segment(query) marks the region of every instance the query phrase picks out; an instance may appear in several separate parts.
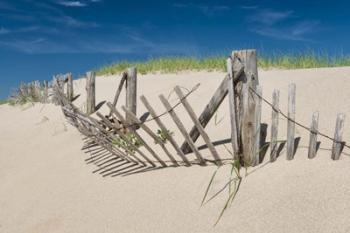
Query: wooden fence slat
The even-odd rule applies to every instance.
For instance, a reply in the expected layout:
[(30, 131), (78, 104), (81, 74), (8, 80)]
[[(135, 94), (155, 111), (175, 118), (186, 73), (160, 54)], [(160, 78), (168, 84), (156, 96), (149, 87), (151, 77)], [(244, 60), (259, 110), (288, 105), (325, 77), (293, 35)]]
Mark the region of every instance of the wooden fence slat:
[[(146, 108), (154, 119), (161, 130), (165, 132), (168, 132), (168, 130), (157, 115), (155, 111), (151, 105), (149, 103), (145, 96), (141, 96), (140, 98)], [(181, 157), (185, 164), (189, 166), (191, 165), (187, 158), (186, 158), (184, 154), (177, 143), (173, 138), (172, 135), (168, 135), (168, 139), (176, 151), (179, 156)]]
[(86, 77), (86, 91), (87, 95), (86, 108), (86, 113), (89, 115), (95, 112), (95, 101), (96, 103), (95, 96), (95, 73), (93, 72), (87, 72)]
[(255, 152), (254, 165), (258, 165), (260, 162), (260, 152), (262, 148), (261, 147), (260, 141), (261, 129), (261, 115), (262, 107), (261, 105), (262, 101), (260, 97), (262, 97), (262, 89), (260, 85), (259, 84), (256, 88), (256, 94), (258, 95), (252, 94), (254, 95), (255, 103), (256, 103), (255, 108), (255, 132)]
[(275, 161), (277, 157), (278, 147), (278, 136), (279, 116), (279, 98), (280, 94), (279, 90), (274, 90), (272, 99), (273, 97), (272, 105), (273, 103), (272, 116), (271, 132), (270, 151), (270, 161), (273, 162)]
[(70, 102), (72, 101), (74, 97), (73, 94), (74, 96), (73, 87), (73, 80), (72, 75), (73, 74), (69, 73), (67, 75), (67, 98)]
[(314, 112), (312, 116), (312, 120), (310, 128), (311, 129), (310, 134), (309, 143), (308, 154), (308, 158), (311, 159), (315, 157), (316, 156), (317, 144), (317, 137), (319, 116), (319, 112)]
[(46, 79), (44, 82), (44, 102), (46, 103), (50, 102), (47, 100), (49, 99), (48, 82)]
[(179, 86), (176, 86), (174, 89), (180, 100), (182, 104), (185, 108), (191, 119), (196, 126), (199, 132), (209, 149), (216, 162), (218, 165), (222, 165), (222, 162), (217, 152), (208, 135), (205, 131), (203, 127), (199, 121), (196, 114), (195, 113), (187, 100), (184, 95)]
[[(165, 162), (161, 159), (158, 156), (153, 150), (143, 139), (138, 133), (137, 131), (132, 131), (131, 133), (135, 135), (136, 137), (142, 144), (150, 153), (163, 167), (165, 167), (167, 166)], [(122, 123), (123, 124), (126, 126), (128, 126), (126, 120), (119, 111), (115, 108), (113, 108), (113, 111)], [(131, 123), (132, 121), (130, 121), (131, 125), (133, 123)], [(127, 128), (130, 129), (130, 127)], [(131, 118), (129, 119), (131, 120)]]
[(178, 166), (179, 165), (172, 155), (171, 154), (167, 149), (164, 144), (162, 140), (145, 124), (140, 121), (134, 114), (123, 106), (122, 109), (128, 114), (132, 121), (140, 126), (147, 134), (151, 136), (156, 143), (160, 145), (163, 150), (167, 155), (174, 165)]
[(190, 136), (187, 132), (184, 126), (181, 121), (173, 110), (167, 99), (162, 95), (159, 95), (159, 97), (164, 106), (169, 113), (174, 122), (177, 126), (181, 133), (184, 137), (187, 142), (191, 148), (191, 149), (195, 154), (200, 163), (200, 164), (205, 165), (205, 161), (197, 148), (194, 143)]
[[(137, 71), (135, 67), (134, 67), (127, 69), (126, 88), (126, 108), (136, 115), (137, 115)], [(128, 118), (130, 118), (127, 113), (126, 116), (126, 121), (128, 124), (132, 121)], [(134, 129), (135, 129), (135, 127), (131, 128)]]
[[(211, 98), (209, 102), (205, 107), (198, 119), (202, 126), (205, 128), (208, 123), (213, 116), (220, 105), (226, 96), (228, 92), (228, 88), (227, 84), (228, 80), (228, 77), (226, 76)], [(244, 68), (240, 61), (236, 59), (233, 62), (233, 82), (237, 81), (243, 72)], [(194, 142), (198, 139), (199, 135), (200, 135), (196, 126), (194, 125), (191, 130), (189, 134), (191, 138)], [(185, 154), (191, 152), (191, 148), (186, 141), (182, 144), (181, 149)]]
[(340, 156), (343, 145), (342, 138), (344, 128), (345, 114), (341, 113), (340, 112), (337, 116), (335, 131), (334, 137), (335, 141), (333, 142), (331, 158), (334, 160), (338, 160)]
[(296, 89), (296, 85), (293, 83), (292, 82), (289, 86), (288, 103), (288, 115), (289, 121), (288, 119), (287, 138), (287, 160), (292, 160), (294, 156), (294, 150), (295, 130), (295, 105)]
[[(116, 132), (120, 137), (121, 138), (127, 143), (138, 153), (149, 163), (153, 166), (156, 166), (152, 161), (131, 142), (130, 141), (125, 135), (118, 130), (116, 130)], [(104, 117), (101, 113), (97, 112), (96, 115), (103, 120), (104, 123), (110, 127), (114, 128), (118, 128), (119, 125), (113, 126), (109, 121), (109, 120)], [(130, 154), (128, 154), (130, 157), (127, 156), (125, 157), (130, 159), (131, 156), (137, 160), (138, 162), (143, 164), (144, 165), (145, 165), (144, 161), (140, 160), (139, 158), (134, 155)]]
[(227, 84), (229, 96), (230, 119), (231, 127), (231, 143), (233, 151), (234, 159), (237, 160), (239, 159), (239, 149), (238, 138), (237, 115), (235, 103), (235, 91), (233, 79), (233, 69), (232, 60), (230, 56), (226, 61), (227, 71), (228, 75)]
[[(127, 78), (127, 73), (125, 72), (122, 73), (122, 77), (121, 79), (117, 90), (114, 98), (112, 106), (115, 107), (116, 107), (117, 103), (123, 87), (125, 82)], [(112, 111), (110, 111), (109, 116), (113, 115), (112, 114)]]

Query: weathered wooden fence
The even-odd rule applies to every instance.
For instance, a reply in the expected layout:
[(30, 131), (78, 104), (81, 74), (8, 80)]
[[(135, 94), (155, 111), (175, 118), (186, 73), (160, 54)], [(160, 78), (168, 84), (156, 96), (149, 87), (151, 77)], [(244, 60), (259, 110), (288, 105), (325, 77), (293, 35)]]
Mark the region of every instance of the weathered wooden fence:
[[(283, 113), (279, 107), (279, 90), (274, 90), (271, 103), (262, 96), (262, 89), (259, 83), (257, 65), (257, 56), (255, 50), (243, 50), (234, 52), (227, 60), (227, 74), (199, 116), (194, 111), (187, 97), (198, 88), (198, 85), (185, 95), (177, 85), (174, 90), (179, 100), (178, 104), (172, 106), (163, 95), (158, 95), (167, 112), (159, 114), (145, 96), (140, 97), (141, 102), (150, 114), (151, 118), (143, 121), (137, 117), (137, 73), (136, 68), (131, 68), (122, 73), (122, 77), (112, 102), (106, 102), (110, 114), (105, 115), (96, 110), (95, 101), (95, 73), (87, 72), (86, 85), (87, 97), (85, 114), (72, 104), (73, 88), (71, 75), (63, 82), (68, 82), (66, 95), (58, 78), (52, 89), (55, 102), (61, 105), (64, 114), (70, 123), (78, 129), (85, 137), (83, 150), (88, 151), (91, 155), (86, 161), (90, 163), (94, 163), (99, 167), (93, 172), (98, 172), (105, 176), (114, 176), (173, 166), (186, 166), (199, 165), (204, 166), (210, 164), (220, 166), (233, 160), (239, 160), (243, 166), (255, 166), (261, 163), (260, 153), (263, 146), (261, 124), (261, 107), (263, 103), (270, 105), (272, 112), (270, 151), (270, 161), (274, 162), (278, 155), (278, 139), (279, 117), (287, 118), (286, 158), (292, 161), (295, 151), (295, 126), (297, 125), (309, 131), (310, 135), (308, 158), (315, 158), (317, 150), (317, 135), (333, 140), (332, 159), (337, 160), (341, 153), (342, 147), (346, 146), (342, 139), (345, 116), (340, 113), (337, 118), (334, 138), (318, 132), (318, 112), (313, 114), (310, 128), (295, 121), (296, 105), (295, 107), (296, 89), (295, 84), (290, 84), (288, 100), (288, 114)], [(231, 134), (231, 141), (233, 157), (226, 157), (218, 153), (205, 128), (208, 123), (227, 95), (229, 99)], [(181, 146), (172, 135), (172, 130), (162, 120), (163, 115), (169, 115), (184, 139)], [(185, 129), (183, 122), (175, 110), (178, 105), (182, 105), (193, 123), (193, 126), (189, 132)], [(117, 109), (117, 103), (124, 86), (126, 91), (126, 104), (121, 109)], [(200, 136), (208, 149), (206, 157), (195, 143)], [(157, 134), (147, 123), (153, 120), (159, 128)], [(148, 143), (149, 139), (154, 140), (154, 144)], [(92, 117), (93, 112), (98, 118)]]

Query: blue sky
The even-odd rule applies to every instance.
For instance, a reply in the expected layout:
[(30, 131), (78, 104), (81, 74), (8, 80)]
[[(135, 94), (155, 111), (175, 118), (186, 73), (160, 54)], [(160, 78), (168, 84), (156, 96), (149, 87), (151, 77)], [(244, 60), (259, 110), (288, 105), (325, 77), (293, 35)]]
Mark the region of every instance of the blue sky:
[(262, 0), (240, 1), (150, 1), (75, 0), (0, 0), (0, 98), (4, 98), (22, 81), (51, 79), (54, 74), (72, 72), (75, 76), (102, 65), (121, 60), (139, 60), (168, 55), (181, 55), (201, 57), (226, 54), (233, 49), (248, 48), (255, 48), (265, 53), (315, 50), (315, 51), (350, 54), (350, 17), (348, 11), (350, 7), (350, 1), (295, 0), (275, 1)]

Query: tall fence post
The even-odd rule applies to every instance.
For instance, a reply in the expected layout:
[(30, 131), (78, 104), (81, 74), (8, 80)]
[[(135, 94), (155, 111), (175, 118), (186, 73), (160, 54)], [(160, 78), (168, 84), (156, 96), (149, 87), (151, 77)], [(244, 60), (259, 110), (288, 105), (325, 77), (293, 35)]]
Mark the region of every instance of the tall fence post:
[(87, 95), (86, 108), (86, 113), (88, 114), (92, 114), (95, 110), (95, 73), (93, 72), (87, 72), (86, 77), (86, 91)]
[(278, 149), (277, 147), (278, 143), (277, 142), (278, 138), (278, 134), (279, 116), (279, 90), (274, 90), (273, 95), (273, 103), (272, 116), (271, 135), (271, 139), (270, 146), (271, 150), (270, 155), (270, 161), (273, 162), (275, 161), (277, 157), (277, 153)]
[(293, 83), (292, 82), (289, 86), (288, 105), (288, 116), (287, 135), (287, 160), (292, 160), (294, 157), (294, 152), (295, 128), (295, 103), (296, 85)]
[(72, 75), (73, 74), (69, 73), (67, 75), (67, 99), (70, 101), (72, 101), (74, 97), (73, 94), (74, 96), (73, 87), (73, 80)]
[(44, 93), (43, 94), (44, 102), (46, 103), (50, 102), (48, 100), (49, 95), (48, 92), (48, 87), (49, 89), (48, 85), (48, 81), (46, 79), (44, 82)]
[(243, 156), (243, 160), (246, 165), (255, 165), (257, 158), (256, 154), (260, 152), (256, 145), (257, 137), (261, 136), (256, 134), (257, 119), (256, 114), (258, 114), (256, 107), (257, 101), (259, 97), (255, 93), (251, 93), (256, 91), (259, 84), (257, 66), (257, 59), (256, 50), (241, 50), (239, 51), (234, 51), (232, 55), (233, 59), (238, 59), (242, 63), (244, 67), (244, 71), (240, 78), (242, 89), (238, 90), (239, 100), (239, 115), (241, 140), (241, 144)]
[[(134, 67), (127, 69), (126, 88), (126, 108), (135, 115), (137, 115), (137, 71), (135, 67)], [(132, 120), (128, 113), (126, 113), (126, 120), (127, 124), (131, 124), (132, 122)]]

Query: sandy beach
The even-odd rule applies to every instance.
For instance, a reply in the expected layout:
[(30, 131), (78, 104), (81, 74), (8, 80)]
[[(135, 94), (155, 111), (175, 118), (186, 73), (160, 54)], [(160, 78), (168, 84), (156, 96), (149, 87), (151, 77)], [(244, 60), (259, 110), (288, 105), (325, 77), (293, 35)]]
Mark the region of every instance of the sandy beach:
[[(296, 135), (300, 140), (294, 159), (287, 162), (284, 148), (276, 162), (268, 163), (269, 149), (262, 164), (248, 170), (234, 203), (226, 212), (217, 226), (213, 226), (224, 204), (225, 194), (200, 208), (200, 203), (215, 166), (170, 168), (122, 177), (105, 177), (91, 172), (97, 167), (84, 161), (89, 155), (82, 151), (83, 141), (77, 130), (67, 123), (59, 107), (49, 104), (37, 104), (18, 107), (0, 105), (0, 233), (45, 233), (52, 232), (91, 233), (175, 232), (236, 232), (255, 233), (306, 232), (311, 233), (350, 232), (350, 151), (345, 148), (338, 162), (330, 159), (332, 142), (319, 136), (320, 146), (315, 159), (307, 159), (309, 133), (296, 126)], [(343, 137), (344, 141), (350, 142), (350, 67), (293, 70), (259, 70), (259, 78), (264, 97), (271, 101), (273, 89), (280, 89), (280, 107), (282, 111), (287, 111), (288, 85), (294, 81), (296, 85), (296, 120), (309, 126), (313, 111), (320, 111), (319, 130), (333, 137), (337, 113), (345, 113), (347, 117)], [(160, 114), (164, 109), (158, 98), (159, 93), (167, 96), (173, 104), (178, 101), (172, 90), (175, 85), (181, 86), (184, 91), (200, 83), (200, 87), (188, 99), (198, 116), (226, 74), (219, 72), (184, 72), (176, 74), (156, 74), (138, 75), (138, 95), (145, 95)], [(206, 129), (213, 142), (230, 138), (229, 111), (228, 102), (226, 98), (217, 113), (218, 122), (211, 121)], [(116, 75), (96, 78), (97, 103), (106, 100), (111, 102), (121, 77)], [(85, 80), (81, 79), (74, 82), (75, 94), (81, 94), (74, 104), (84, 110), (85, 92)], [(220, 170), (213, 192), (219, 189), (228, 180), (229, 168), (225, 167)], [(268, 142), (270, 136), (271, 108), (263, 103), (262, 122), (268, 124)], [(173, 126), (175, 139), (180, 143), (184, 140), (167, 115), (163, 121)], [(285, 119), (280, 119), (279, 138), (285, 140), (287, 125)], [(223, 157), (230, 157), (222, 145), (217, 147)], [(183, 109), (175, 110), (183, 120), (187, 117)], [(141, 115), (146, 111), (140, 101), (137, 114)], [(118, 106), (124, 105), (125, 96), (123, 91)], [(192, 121), (184, 121), (187, 130), (192, 126)], [(104, 105), (100, 110), (107, 113), (108, 108)], [(203, 141), (199, 140), (197, 145), (202, 145)]]

